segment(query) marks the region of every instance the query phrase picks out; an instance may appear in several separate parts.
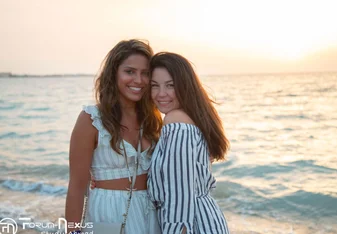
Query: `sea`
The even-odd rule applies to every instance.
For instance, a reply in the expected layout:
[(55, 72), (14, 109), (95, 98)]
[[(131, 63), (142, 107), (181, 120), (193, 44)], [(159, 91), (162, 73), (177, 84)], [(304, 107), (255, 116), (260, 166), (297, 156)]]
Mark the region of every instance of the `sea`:
[[(236, 75), (201, 76), (202, 83), (211, 96), (216, 102), (215, 106), (221, 117), (231, 145), (226, 161), (213, 163), (212, 171), (217, 179), (217, 187), (212, 193), (227, 218), (231, 233), (276, 234), (337, 234), (337, 73), (321, 73), (244, 74)], [(69, 140), (75, 122), (84, 105), (94, 104), (93, 90), (94, 76), (83, 76), (55, 77), (47, 77), (0, 77), (0, 226), (9, 220), (15, 221), (19, 228), (18, 233), (55, 233), (60, 218), (64, 218), (65, 204), (69, 175)]]

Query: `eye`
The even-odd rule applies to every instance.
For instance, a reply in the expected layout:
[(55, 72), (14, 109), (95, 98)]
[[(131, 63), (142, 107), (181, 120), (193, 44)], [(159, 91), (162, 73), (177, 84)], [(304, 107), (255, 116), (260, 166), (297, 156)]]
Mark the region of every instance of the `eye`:
[(143, 72), (142, 75), (146, 77), (149, 77), (149, 72)]
[(130, 75), (134, 74), (134, 71), (132, 70), (126, 70), (125, 72)]
[(151, 84), (151, 88), (155, 87), (159, 87), (159, 85), (157, 84)]
[(167, 84), (167, 87), (170, 88), (174, 88), (174, 84)]

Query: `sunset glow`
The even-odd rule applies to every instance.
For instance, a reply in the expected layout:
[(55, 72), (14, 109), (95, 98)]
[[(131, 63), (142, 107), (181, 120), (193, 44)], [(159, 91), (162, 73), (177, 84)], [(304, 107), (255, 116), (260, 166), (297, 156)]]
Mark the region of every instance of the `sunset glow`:
[[(337, 42), (337, 27), (334, 27), (332, 22), (336, 19), (332, 0), (330, 6), (324, 2), (314, 1), (269, 1), (265, 0), (255, 1), (225, 1), (215, 0), (206, 5), (204, 2), (186, 1), (175, 10), (174, 19), (166, 18), (166, 20), (160, 20), (162, 16), (161, 12), (150, 18), (152, 22), (161, 22), (157, 26), (162, 25), (161, 30), (169, 36), (175, 35), (184, 40), (191, 41), (197, 41), (214, 47), (221, 48), (243, 49), (250, 53), (258, 54), (283, 59), (295, 59), (303, 57), (307, 54), (331, 45)], [(172, 6), (168, 11), (173, 11), (176, 6)], [(318, 10), (324, 6), (324, 11)], [(185, 10), (192, 6), (190, 11)]]
[[(192, 0), (153, 1), (155, 0), (142, 1), (128, 0), (123, 2), (106, 0), (95, 3), (88, 1), (59, 1), (51, 3), (40, 0), (25, 1), (0, 1), (0, 9), (1, 43), (0, 70), (26, 73), (74, 72), (95, 73), (106, 52), (119, 40), (131, 38), (143, 38), (149, 40), (155, 51), (169, 50), (190, 56), (198, 67), (202, 67), (204, 72), (214, 71), (225, 72), (256, 72), (273, 71), (290, 71), (294, 69), (292, 63), (301, 60), (301, 70), (331, 70), (335, 68), (324, 62), (317, 61), (311, 62), (303, 61), (309, 59), (312, 54), (335, 47), (337, 43), (337, 15), (335, 11), (337, 4), (333, 0), (311, 1), (298, 0), (272, 1), (263, 0), (251, 1), (239, 0), (235, 1), (223, 0), (202, 1)], [(330, 61), (337, 56), (337, 51), (332, 51), (326, 61)], [(220, 61), (213, 61), (213, 65), (209, 63), (209, 58), (220, 58), (225, 64)]]

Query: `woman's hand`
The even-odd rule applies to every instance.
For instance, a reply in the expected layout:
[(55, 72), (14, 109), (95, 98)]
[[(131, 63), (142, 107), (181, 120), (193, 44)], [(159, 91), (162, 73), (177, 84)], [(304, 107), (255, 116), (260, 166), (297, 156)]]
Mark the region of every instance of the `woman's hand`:
[(95, 181), (93, 176), (91, 175), (90, 185), (90, 189), (94, 189), (96, 186)]

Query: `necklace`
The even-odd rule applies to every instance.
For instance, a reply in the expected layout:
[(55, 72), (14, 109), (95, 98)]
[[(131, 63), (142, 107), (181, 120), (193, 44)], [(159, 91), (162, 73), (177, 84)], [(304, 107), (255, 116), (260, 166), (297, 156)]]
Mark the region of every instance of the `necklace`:
[[(129, 184), (130, 188), (126, 188), (128, 189), (126, 190), (133, 191), (137, 189), (133, 189), (133, 185), (132, 180), (130, 169), (129, 170), (128, 158), (124, 142), (124, 140), (122, 140), (122, 143), (124, 155), (128, 172), (128, 176)], [(136, 173), (136, 172), (138, 168), (138, 157), (140, 156), (141, 144), (141, 131), (138, 136), (138, 146), (137, 153), (135, 157), (135, 174), (132, 176), (137, 176)]]

